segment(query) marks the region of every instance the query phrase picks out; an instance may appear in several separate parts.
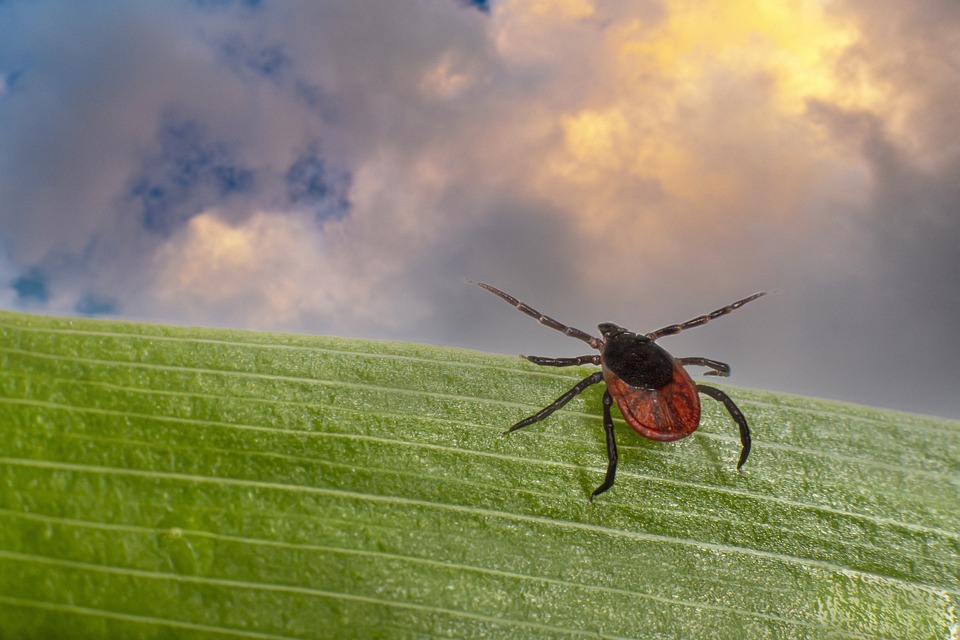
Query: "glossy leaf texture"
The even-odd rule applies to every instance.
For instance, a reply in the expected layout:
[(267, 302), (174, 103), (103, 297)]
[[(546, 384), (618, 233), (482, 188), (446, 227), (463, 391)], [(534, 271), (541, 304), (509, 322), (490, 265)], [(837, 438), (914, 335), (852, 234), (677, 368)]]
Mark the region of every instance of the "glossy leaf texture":
[(590, 505), (586, 499), (602, 479), (606, 463), (599, 384), (544, 422), (502, 438), (502, 430), (550, 402), (587, 373), (588, 368), (544, 369), (512, 357), (420, 345), (32, 316), (3, 311), (0, 315), (0, 627), (3, 637), (264, 638), (402, 637), (469, 638), (947, 638), (957, 634), (960, 593), (960, 423), (808, 398), (727, 387), (752, 424), (754, 449), (742, 473), (734, 470), (740, 447), (735, 426), (721, 407), (705, 397), (703, 426), (689, 438), (671, 444), (645, 440), (628, 429), (615, 411), (621, 462), (616, 485)]

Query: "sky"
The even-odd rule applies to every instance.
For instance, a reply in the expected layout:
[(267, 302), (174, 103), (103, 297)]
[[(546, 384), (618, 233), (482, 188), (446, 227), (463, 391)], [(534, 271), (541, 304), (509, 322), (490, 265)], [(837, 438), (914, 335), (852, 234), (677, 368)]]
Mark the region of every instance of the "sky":
[(699, 315), (760, 290), (775, 292), (719, 320), (659, 342), (676, 356), (703, 356), (731, 363), (731, 384), (835, 399), (960, 419), (960, 3), (951, 0), (318, 0), (309, 3), (266, 0), (47, 0), (0, 0), (0, 307), (29, 312), (424, 342), (504, 353), (567, 356), (589, 353), (587, 345), (548, 330), (464, 279), (489, 282), (563, 322), (590, 331), (607, 320), (642, 333)]

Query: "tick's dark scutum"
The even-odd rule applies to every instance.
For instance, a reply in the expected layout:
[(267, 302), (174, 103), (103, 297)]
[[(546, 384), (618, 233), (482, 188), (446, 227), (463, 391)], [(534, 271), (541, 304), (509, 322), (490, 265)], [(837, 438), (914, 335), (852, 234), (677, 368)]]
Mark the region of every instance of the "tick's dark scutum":
[(673, 358), (663, 349), (645, 337), (629, 332), (622, 332), (609, 337), (604, 346), (602, 354), (604, 364), (614, 374), (632, 387), (644, 389), (661, 389), (673, 381)]

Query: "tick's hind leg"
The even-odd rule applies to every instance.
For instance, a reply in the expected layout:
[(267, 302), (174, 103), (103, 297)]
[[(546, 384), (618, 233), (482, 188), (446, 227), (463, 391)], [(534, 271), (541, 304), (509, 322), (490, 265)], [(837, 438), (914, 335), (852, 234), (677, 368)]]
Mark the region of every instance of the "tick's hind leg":
[(749, 427), (743, 414), (728, 395), (720, 390), (706, 385), (698, 384), (697, 387), (700, 392), (709, 396), (722, 403), (730, 414), (739, 427), (742, 446), (742, 451), (737, 466), (737, 470), (740, 470), (748, 457), (751, 447), (751, 437)]
[(584, 379), (562, 395), (555, 401), (537, 413), (515, 424), (508, 430), (504, 432), (505, 435), (524, 427), (542, 420), (561, 408), (572, 399), (588, 387), (603, 380), (603, 375), (600, 370)]
[(684, 366), (691, 365), (708, 367), (712, 371), (707, 371), (702, 375), (712, 375), (726, 377), (730, 375), (730, 366), (723, 362), (701, 357), (688, 357), (676, 359)]
[(601, 357), (598, 355), (589, 355), (567, 358), (551, 358), (535, 356), (529, 356), (521, 355), (521, 357), (535, 364), (543, 366), (551, 366), (558, 367), (575, 366), (588, 364), (601, 365)]
[(608, 458), (608, 465), (604, 481), (592, 494), (589, 500), (592, 504), (593, 498), (611, 488), (614, 483), (618, 459), (618, 453), (613, 428), (614, 427), (611, 412), (611, 408), (613, 401), (609, 391), (605, 391), (603, 397), (604, 425), (606, 439)]

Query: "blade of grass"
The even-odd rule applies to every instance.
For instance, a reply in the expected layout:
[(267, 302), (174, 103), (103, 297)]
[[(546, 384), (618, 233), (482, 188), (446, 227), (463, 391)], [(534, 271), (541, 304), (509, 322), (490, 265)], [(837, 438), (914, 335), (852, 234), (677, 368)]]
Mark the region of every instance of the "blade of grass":
[(960, 425), (955, 422), (799, 397), (736, 389), (731, 392), (754, 426), (754, 450), (743, 474), (734, 471), (739, 448), (735, 427), (719, 406), (705, 400), (703, 426), (692, 437), (671, 445), (644, 440), (616, 421), (622, 461), (616, 486), (590, 506), (586, 499), (606, 469), (599, 388), (593, 388), (542, 424), (501, 439), (502, 429), (547, 404), (587, 371), (544, 370), (514, 358), (420, 345), (30, 316), (3, 311), (0, 326), (0, 626), (10, 637), (222, 637), (226, 638), (413, 637), (945, 638), (958, 633), (956, 611), (960, 595)]

